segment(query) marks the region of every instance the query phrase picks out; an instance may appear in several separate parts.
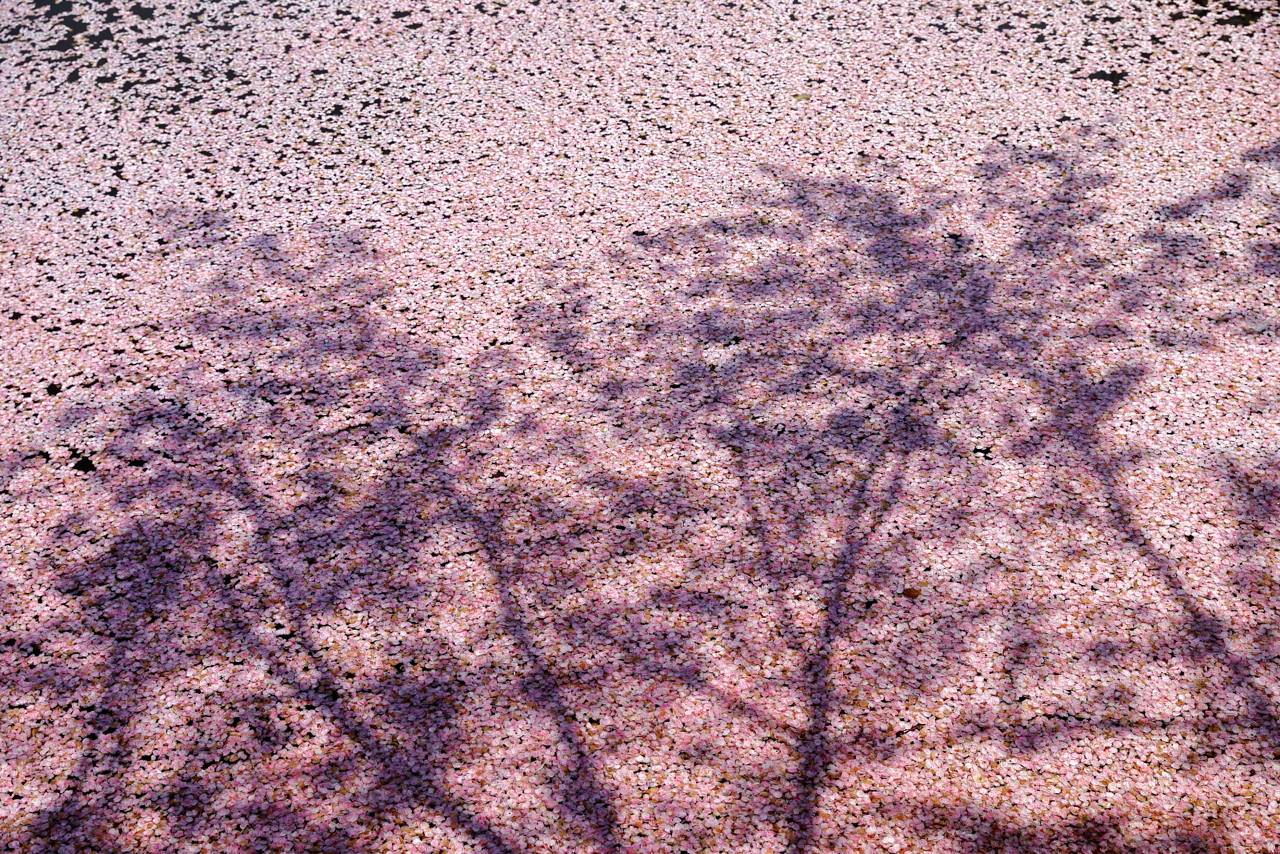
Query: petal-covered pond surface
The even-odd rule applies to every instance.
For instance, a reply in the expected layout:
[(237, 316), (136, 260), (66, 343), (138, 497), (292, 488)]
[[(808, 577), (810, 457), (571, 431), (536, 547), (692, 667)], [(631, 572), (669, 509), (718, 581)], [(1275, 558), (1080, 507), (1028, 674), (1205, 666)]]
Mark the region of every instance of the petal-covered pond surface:
[(1279, 850), (1280, 797), (1280, 13), (1267, 2), (709, 3), (566, 2), (221, 4), (0, 0), (0, 552), (0, 847), (7, 851), (1258, 852)]

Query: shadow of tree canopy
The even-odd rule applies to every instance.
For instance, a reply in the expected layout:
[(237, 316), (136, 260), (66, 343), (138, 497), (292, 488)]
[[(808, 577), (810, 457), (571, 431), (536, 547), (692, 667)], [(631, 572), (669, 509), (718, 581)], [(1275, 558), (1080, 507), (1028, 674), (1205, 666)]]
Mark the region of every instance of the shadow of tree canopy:
[[(215, 211), (164, 211), (166, 239), (209, 284), (180, 331), (200, 346), (145, 389), (59, 415), (104, 437), (94, 476), (104, 498), (65, 508), (32, 563), (50, 585), (3, 651), (9, 707), (45, 796), (11, 833), (19, 849), (125, 851), (213, 846), (226, 850), (707, 850), (1244, 851), (1265, 827), (1280, 755), (1277, 691), (1276, 458), (1214, 457), (1195, 470), (1224, 506), (1233, 540), (1221, 549), (1157, 522), (1189, 507), (1160, 465), (1208, 435), (1163, 391), (1188, 364), (1251, 371), (1275, 353), (1275, 242), (1265, 237), (1227, 253), (1203, 222), (1234, 205), (1275, 205), (1276, 146), (1247, 153), (1218, 182), (1156, 212), (1121, 242), (1106, 158), (1120, 143), (1095, 131), (1050, 150), (998, 147), (972, 168), (977, 193), (917, 188), (876, 160), (858, 174), (821, 177), (765, 166), (778, 191), (727, 215), (621, 239), (604, 283), (547, 263), (537, 299), (515, 305), (509, 335), (487, 341), (464, 325), (406, 323), (375, 235), (317, 225), (308, 235), (241, 235), (231, 214)], [(6, 469), (7, 492), (18, 497), (46, 460), (15, 458)]]

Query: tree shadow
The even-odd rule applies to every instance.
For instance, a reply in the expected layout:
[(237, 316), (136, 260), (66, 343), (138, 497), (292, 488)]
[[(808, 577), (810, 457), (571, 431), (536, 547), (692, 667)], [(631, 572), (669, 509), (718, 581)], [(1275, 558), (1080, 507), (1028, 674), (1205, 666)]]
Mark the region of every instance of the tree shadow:
[[(1126, 813), (1031, 828), (978, 798), (956, 809), (886, 798), (869, 776), (926, 760), (949, 768), (989, 745), (1027, 762), (1106, 739), (1174, 739), (1186, 762), (1273, 772), (1280, 747), (1271, 658), (1239, 644), (1240, 628), (1170, 543), (1152, 531), (1141, 484), (1151, 433), (1117, 426), (1156, 409), (1169, 355), (1215, 354), (1274, 333), (1266, 302), (1241, 292), (1220, 312), (1204, 297), (1270, 269), (1271, 243), (1224, 256), (1196, 224), (1228, 205), (1263, 204), (1276, 166), (1268, 148), (1249, 153), (1215, 185), (1157, 210), (1149, 227), (1117, 246), (1107, 164), (1120, 144), (1103, 133), (1083, 133), (1053, 150), (995, 148), (973, 168), (969, 192), (909, 189), (905, 177), (870, 161), (859, 175), (816, 177), (767, 166), (777, 192), (733, 214), (632, 236), (609, 259), (610, 281), (590, 286), (550, 264), (538, 299), (515, 307), (509, 342), (405, 322), (374, 235), (320, 225), (306, 235), (239, 235), (233, 216), (214, 210), (162, 214), (165, 243), (209, 285), (175, 331), (200, 345), (153, 382), (99, 405), (64, 405), (59, 417), (104, 438), (91, 471), (103, 499), (67, 508), (32, 561), (54, 601), (3, 652), (16, 712), (77, 731), (77, 747), (24, 745), (56, 782), (12, 837), (32, 850), (138, 850), (155, 840), (243, 849), (375, 851), (394, 842), (464, 850), (712, 848), (804, 851), (845, 846), (878, 823), (921, 848), (946, 840), (964, 850), (1230, 850), (1222, 832), (1182, 827), (1176, 803), (1155, 835), (1130, 830)], [(1217, 461), (1242, 530), (1263, 531), (1275, 520), (1266, 477), (1231, 460)], [(49, 454), (9, 461), (5, 493), (36, 489)], [(1181, 708), (1130, 684), (1135, 672), (1193, 697)], [(1275, 589), (1253, 578), (1254, 606), (1275, 608)]]

